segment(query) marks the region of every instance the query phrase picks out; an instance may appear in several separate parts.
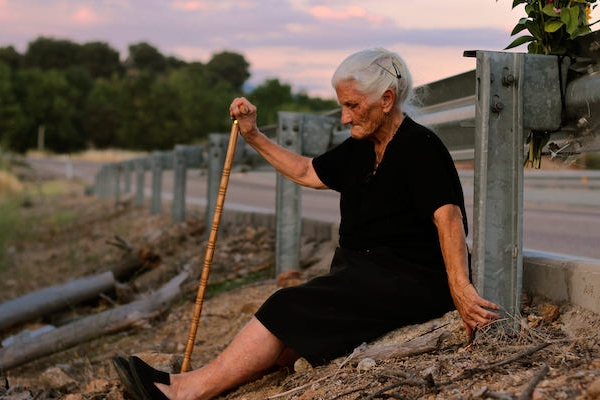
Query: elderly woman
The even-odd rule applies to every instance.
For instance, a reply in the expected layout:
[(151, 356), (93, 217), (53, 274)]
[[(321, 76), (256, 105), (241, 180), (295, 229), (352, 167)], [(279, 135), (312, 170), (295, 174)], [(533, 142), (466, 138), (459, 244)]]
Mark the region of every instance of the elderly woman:
[(436, 135), (402, 113), (402, 106), (411, 91), (411, 78), (404, 62), (398, 55), (383, 49), (360, 51), (344, 60), (331, 78), (342, 110), (341, 123), (351, 125), (351, 137), (338, 146), (313, 159), (293, 153), (275, 144), (259, 131), (256, 124), (257, 108), (244, 98), (235, 98), (230, 107), (231, 118), (238, 120), (241, 136), (283, 175), (300, 185), (317, 189), (332, 189), (340, 192), (341, 221), (339, 231), (339, 246), (334, 255), (329, 274), (295, 287), (281, 289), (271, 296), (225, 350), (213, 361), (201, 369), (179, 375), (172, 375), (152, 369), (137, 357), (115, 360), (120, 376), (132, 394), (151, 399), (209, 399), (227, 390), (260, 376), (275, 366), (290, 365), (301, 356), (315, 366), (351, 352), (356, 346), (402, 326), (427, 321), (455, 308), (460, 312), (467, 333), (498, 318), (497, 305), (480, 297), (470, 281), (467, 249), (465, 238), (467, 226), (463, 195), (458, 175), (448, 151)]

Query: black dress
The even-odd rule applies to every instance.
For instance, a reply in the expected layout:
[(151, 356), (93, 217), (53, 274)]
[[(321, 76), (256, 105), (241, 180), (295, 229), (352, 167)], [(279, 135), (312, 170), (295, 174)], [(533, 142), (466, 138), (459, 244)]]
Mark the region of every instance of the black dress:
[(436, 227), (432, 221), (433, 212), (445, 204), (457, 204), (465, 215), (464, 200), (459, 178), (450, 154), (436, 135), (406, 116), (395, 136), (388, 144), (383, 158), (375, 173), (373, 169), (375, 153), (372, 142), (350, 138), (335, 148), (314, 159), (313, 165), (320, 179), (330, 188), (340, 192), (340, 208), (341, 214), (339, 247), (335, 253), (329, 274), (295, 287), (281, 289), (272, 295), (256, 313), (257, 319), (279, 339), (315, 366), (348, 353), (361, 344), (399, 327), (435, 318), (454, 308), (450, 294)]

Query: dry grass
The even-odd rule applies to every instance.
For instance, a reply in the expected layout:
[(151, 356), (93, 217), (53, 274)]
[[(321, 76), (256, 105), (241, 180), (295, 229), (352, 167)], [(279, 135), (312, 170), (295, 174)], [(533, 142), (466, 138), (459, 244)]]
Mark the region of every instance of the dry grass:
[(0, 170), (0, 196), (16, 194), (22, 192), (23, 186), (19, 180), (15, 176), (9, 172)]
[[(143, 152), (128, 151), (116, 149), (109, 149), (105, 150), (87, 150), (83, 152), (66, 155), (54, 155), (57, 157), (69, 157), (74, 160), (81, 160), (95, 162), (117, 162), (147, 155), (147, 153)], [(48, 157), (48, 154), (37, 151), (31, 151), (26, 155), (29, 157)]]

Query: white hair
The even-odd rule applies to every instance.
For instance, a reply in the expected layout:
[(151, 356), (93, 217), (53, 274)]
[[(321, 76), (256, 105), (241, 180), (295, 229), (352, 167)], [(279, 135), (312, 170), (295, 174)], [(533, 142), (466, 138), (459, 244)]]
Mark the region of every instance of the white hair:
[(391, 89), (396, 94), (396, 98), (394, 106), (398, 108), (407, 100), (412, 90), (412, 79), (406, 64), (399, 55), (395, 53), (382, 48), (377, 48), (360, 51), (349, 56), (339, 65), (332, 77), (331, 82), (334, 90), (340, 82), (345, 81), (352, 80), (357, 83), (357, 89), (368, 97), (372, 101), (378, 99), (386, 90)]

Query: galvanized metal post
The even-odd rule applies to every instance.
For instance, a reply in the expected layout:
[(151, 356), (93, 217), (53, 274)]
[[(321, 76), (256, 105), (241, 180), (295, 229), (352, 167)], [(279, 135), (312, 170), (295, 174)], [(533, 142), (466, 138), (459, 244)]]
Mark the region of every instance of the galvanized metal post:
[(185, 145), (176, 145), (174, 151), (174, 186), (173, 191), (172, 214), (172, 222), (180, 222), (185, 220), (185, 207), (186, 185), (187, 171)]
[[(207, 196), (206, 202), (207, 206), (206, 211), (206, 219), (207, 223), (211, 223), (213, 220), (220, 184), (221, 176), (223, 170), (226, 153), (230, 135), (224, 134), (213, 133), (209, 135), (208, 163), (207, 167), (208, 171)], [(206, 233), (207, 237), (210, 231), (210, 226)]]
[(116, 164), (112, 164), (111, 173), (112, 171), (113, 179), (113, 193), (116, 202), (119, 202), (121, 198), (121, 180), (122, 164), (120, 163), (114, 163)]
[[(474, 203), (473, 277), (476, 286), (482, 296), (502, 306), (504, 317), (517, 317), (520, 313), (520, 294), (522, 282), (522, 252), (523, 152), (522, 95), (523, 73), (519, 55), (512, 53), (501, 54), (484, 52), (478, 52), (476, 76), (477, 86), (475, 150)], [(502, 75), (510, 76), (511, 85), (502, 84)]]
[(131, 192), (131, 176), (133, 168), (133, 160), (129, 160), (122, 163), (123, 167), (124, 181), (124, 193), (128, 193), (127, 194)]
[(135, 204), (141, 206), (144, 202), (145, 173), (147, 161), (147, 158), (139, 158), (135, 160), (134, 165), (135, 163), (136, 179), (136, 185)]
[(97, 197), (101, 199), (105, 197), (104, 177), (105, 173), (106, 165), (102, 165), (96, 175), (95, 180), (95, 192)]
[(153, 215), (161, 213), (161, 209), (162, 207), (161, 203), (162, 183), (163, 169), (164, 165), (163, 160), (163, 152), (154, 152), (152, 156), (151, 162), (152, 174), (152, 184), (151, 207), (151, 214)]
[(482, 52), (477, 52), (476, 85), (474, 202), (473, 276), (475, 285), (483, 297), (500, 304), (504, 315), (517, 329), (519, 323), (523, 257), (522, 251), (523, 175), (525, 128), (543, 130), (556, 128), (560, 123), (561, 106), (557, 59), (553, 57), (501, 52)]
[[(333, 143), (334, 132), (336, 132), (341, 126), (339, 118), (327, 116), (304, 114), (302, 121), (301, 139), (302, 143), (302, 155), (310, 157), (315, 157), (325, 152)], [(349, 135), (349, 131), (348, 134), (344, 136), (344, 141)]]
[[(301, 211), (301, 187), (278, 173), (276, 180), (276, 274), (299, 268), (300, 260)], [(301, 136), (302, 114), (293, 112), (278, 112), (277, 144), (295, 153), (300, 153), (302, 149)]]

